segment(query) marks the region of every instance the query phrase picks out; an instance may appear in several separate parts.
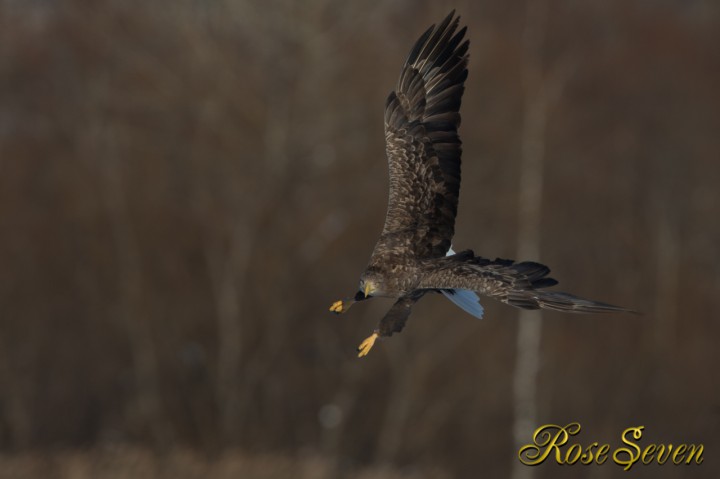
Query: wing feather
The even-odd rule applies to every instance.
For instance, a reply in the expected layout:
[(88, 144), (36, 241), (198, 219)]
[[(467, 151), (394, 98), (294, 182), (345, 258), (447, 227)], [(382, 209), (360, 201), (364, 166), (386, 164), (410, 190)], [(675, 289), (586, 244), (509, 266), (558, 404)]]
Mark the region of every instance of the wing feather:
[(512, 306), (524, 309), (547, 309), (559, 311), (586, 313), (619, 312), (634, 312), (625, 308), (601, 302), (585, 299), (568, 293), (555, 291), (546, 291), (545, 288), (556, 285), (558, 281), (549, 277), (550, 269), (545, 265), (534, 262), (516, 262), (504, 259), (491, 260), (476, 256), (469, 250), (445, 258), (428, 261), (424, 265), (425, 273), (418, 287), (426, 289), (462, 289), (474, 291), (482, 295), (486, 295)]
[(459, 109), (467, 75), (468, 41), (464, 39), (466, 28), (457, 31), (459, 21), (452, 11), (438, 27), (433, 26), (422, 35), (413, 47), (401, 71), (396, 90), (388, 96), (385, 112), (386, 151), (389, 165), (390, 185), (388, 208), (383, 232), (373, 254), (374, 262), (383, 262), (388, 255), (427, 258), (444, 256), (450, 247), (457, 210), (461, 172), (461, 142), (457, 132), (460, 122)]

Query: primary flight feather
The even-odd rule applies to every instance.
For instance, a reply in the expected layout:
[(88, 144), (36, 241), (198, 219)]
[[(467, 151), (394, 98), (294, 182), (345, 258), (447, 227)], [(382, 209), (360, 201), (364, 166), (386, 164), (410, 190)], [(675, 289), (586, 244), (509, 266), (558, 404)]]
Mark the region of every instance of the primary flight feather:
[(335, 302), (329, 310), (338, 313), (346, 312), (353, 303), (377, 296), (398, 298), (373, 333), (358, 347), (359, 357), (366, 356), (378, 337), (386, 337), (402, 330), (413, 305), (428, 292), (440, 292), (472, 315), (482, 318), (483, 310), (477, 294), (491, 297), (517, 308), (589, 313), (630, 311), (610, 304), (583, 299), (567, 293), (544, 290), (558, 282), (547, 276), (550, 268), (540, 263), (481, 258), (469, 250), (456, 253), (451, 249), (458, 203), (461, 172), (461, 142), (457, 132), (460, 122), (459, 112), (467, 71), (469, 41), (464, 39), (466, 28), (458, 29), (460, 19), (451, 12), (437, 27), (433, 25), (418, 39), (402, 68), (396, 89), (387, 99), (385, 110), (385, 137), (390, 180), (388, 208), (383, 230), (360, 281), (360, 289), (353, 298)]

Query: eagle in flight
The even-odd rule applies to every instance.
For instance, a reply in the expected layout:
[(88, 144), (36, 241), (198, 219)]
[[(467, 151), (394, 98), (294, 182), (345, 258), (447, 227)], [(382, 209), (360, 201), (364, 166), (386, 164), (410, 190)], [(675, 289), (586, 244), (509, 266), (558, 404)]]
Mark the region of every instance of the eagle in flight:
[(451, 248), (457, 210), (461, 175), (461, 142), (457, 132), (460, 122), (459, 108), (467, 74), (469, 40), (464, 40), (466, 26), (458, 31), (459, 19), (452, 11), (437, 28), (434, 24), (418, 39), (402, 68), (396, 90), (387, 98), (384, 116), (387, 160), (389, 165), (389, 201), (383, 230), (360, 281), (359, 290), (354, 297), (334, 302), (329, 311), (343, 314), (356, 302), (378, 296), (398, 298), (373, 333), (358, 346), (359, 358), (367, 355), (379, 337), (387, 337), (402, 330), (414, 304), (428, 292), (439, 292), (471, 315), (481, 319), (483, 313), (478, 294), (490, 297), (515, 307), (526, 309), (543, 309), (579, 313), (632, 312), (624, 308), (581, 298), (567, 293), (545, 290), (558, 282), (548, 276), (550, 269), (543, 264), (499, 259), (492, 260), (477, 256), (470, 249), (456, 253)]

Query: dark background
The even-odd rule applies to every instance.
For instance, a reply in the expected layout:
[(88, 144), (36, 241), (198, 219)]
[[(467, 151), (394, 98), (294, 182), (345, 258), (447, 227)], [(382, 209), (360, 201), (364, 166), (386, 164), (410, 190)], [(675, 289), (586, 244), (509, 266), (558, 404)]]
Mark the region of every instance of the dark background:
[[(645, 425), (643, 443), (704, 443), (706, 461), (700, 466), (634, 466), (632, 477), (718, 477), (720, 413), (718, 297), (720, 293), (720, 4), (713, 1), (550, 0), (541, 2), (475, 1), (69, 1), (59, 2), (7, 0), (0, 3), (0, 477), (153, 477), (334, 478), (509, 477), (518, 458), (512, 430), (518, 311), (486, 299), (486, 318), (478, 322), (438, 296), (421, 301), (403, 333), (377, 345), (366, 359), (357, 360), (354, 349), (391, 305), (386, 299), (365, 303), (339, 318), (326, 311), (332, 301), (353, 293), (384, 220), (387, 180), (382, 119), (384, 101), (415, 38), (455, 7), (468, 27), (471, 57), (462, 111), (463, 179), (455, 245), (489, 257), (514, 257), (523, 241), (520, 172), (528, 154), (541, 162), (542, 184), (536, 258), (550, 265), (563, 290), (643, 311), (644, 315), (571, 316), (545, 312), (539, 353), (535, 424), (581, 422), (579, 441), (617, 444), (625, 427)], [(538, 477), (630, 477), (614, 464), (562, 467), (549, 463), (530, 470)]]

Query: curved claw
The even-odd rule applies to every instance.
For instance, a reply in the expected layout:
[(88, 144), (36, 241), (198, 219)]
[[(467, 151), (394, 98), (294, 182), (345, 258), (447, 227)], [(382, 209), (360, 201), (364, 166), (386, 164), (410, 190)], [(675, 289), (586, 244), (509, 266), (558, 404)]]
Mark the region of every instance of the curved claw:
[(329, 309), (332, 312), (339, 314), (347, 312), (350, 308), (356, 301), (352, 298), (345, 298), (347, 299), (337, 301), (332, 304)]
[(373, 332), (373, 334), (367, 338), (359, 345), (357, 349), (359, 358), (366, 356), (372, 348), (379, 335), (377, 332)]
[(342, 300), (338, 300), (331, 305), (329, 309), (330, 311), (335, 313), (338, 314), (345, 312), (348, 308), (343, 309), (344, 303)]

